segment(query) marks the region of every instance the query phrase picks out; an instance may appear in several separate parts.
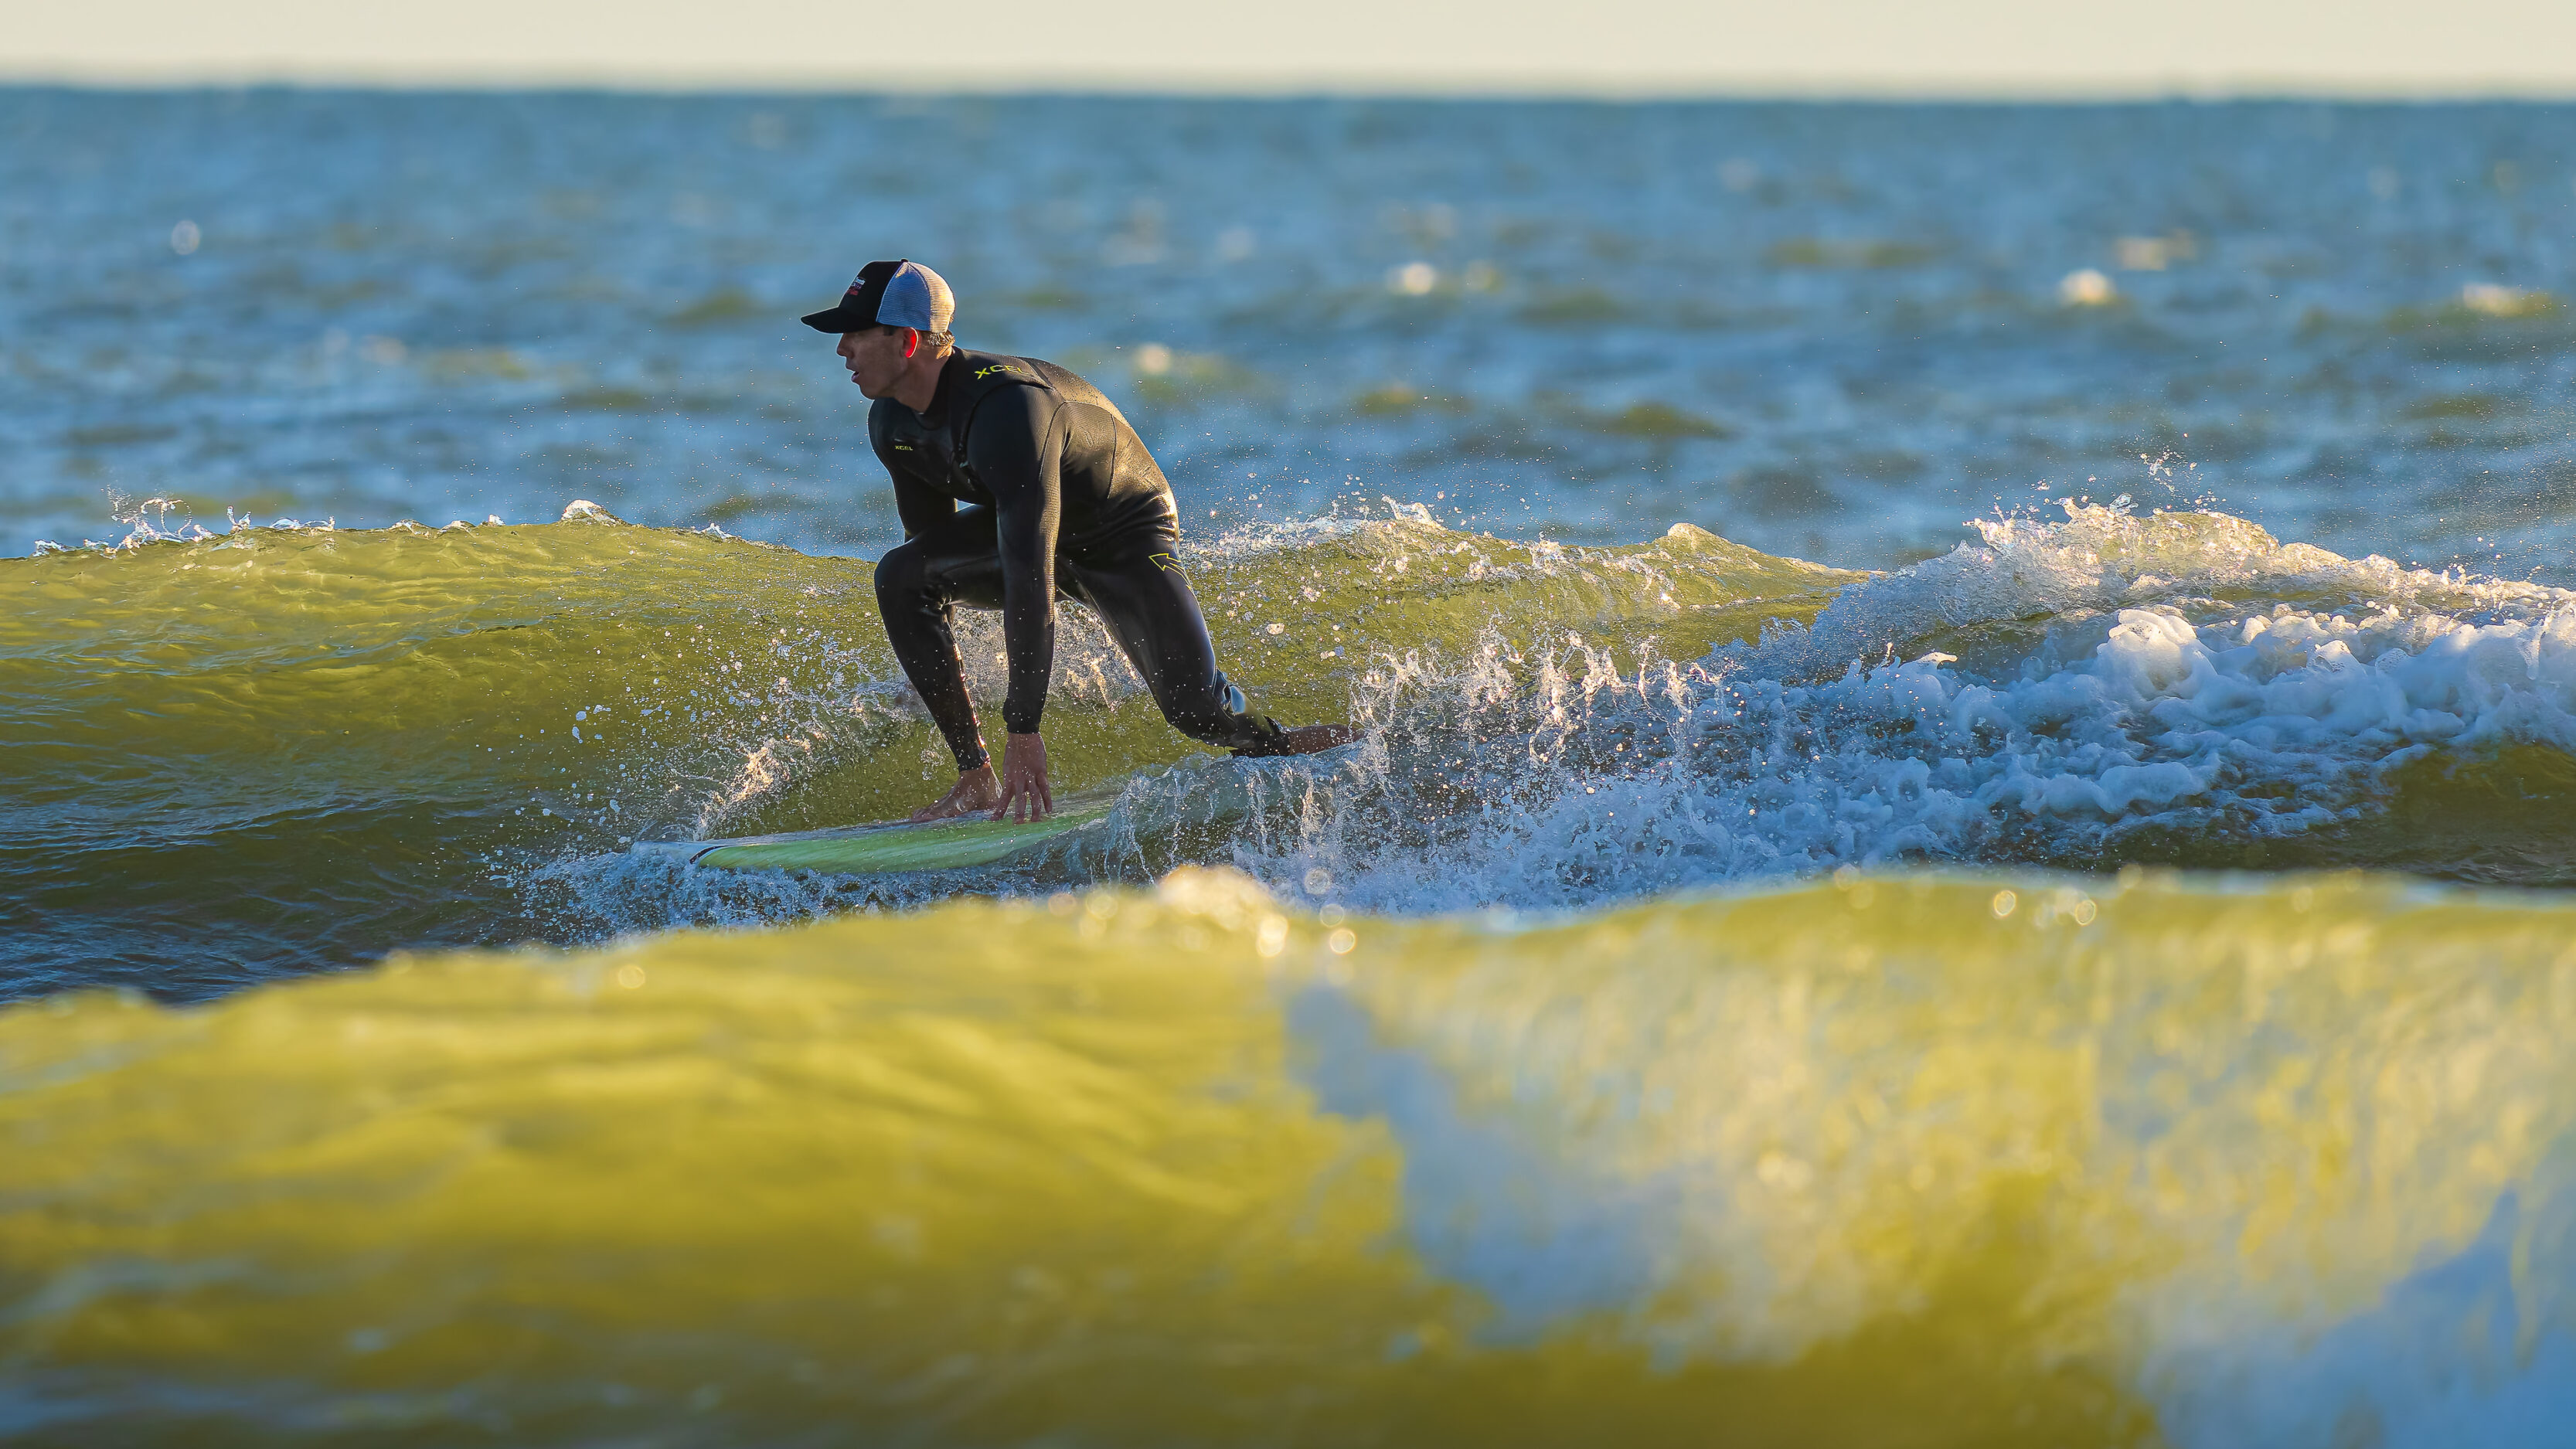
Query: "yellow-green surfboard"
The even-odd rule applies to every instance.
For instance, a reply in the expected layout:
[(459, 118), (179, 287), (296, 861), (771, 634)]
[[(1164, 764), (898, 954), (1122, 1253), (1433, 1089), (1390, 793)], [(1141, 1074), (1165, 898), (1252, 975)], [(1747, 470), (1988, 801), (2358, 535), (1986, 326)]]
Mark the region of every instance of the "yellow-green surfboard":
[(880, 823), (787, 834), (707, 841), (637, 842), (635, 852), (674, 855), (700, 867), (740, 871), (805, 870), (854, 875), (959, 869), (1001, 863), (1102, 821), (1110, 813), (1111, 801), (1064, 809), (1047, 819), (1023, 824), (977, 817), (920, 824)]

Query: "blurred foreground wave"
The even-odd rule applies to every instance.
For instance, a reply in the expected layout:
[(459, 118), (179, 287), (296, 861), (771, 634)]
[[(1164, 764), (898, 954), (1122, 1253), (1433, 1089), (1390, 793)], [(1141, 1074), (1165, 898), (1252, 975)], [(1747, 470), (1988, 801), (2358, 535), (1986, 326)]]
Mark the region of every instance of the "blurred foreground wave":
[(2268, 1444), (2538, 1443), (2567, 1413), (2576, 1094), (2560, 1044), (2576, 1023), (2576, 936), (2563, 901), (2355, 874), (2222, 878), (1873, 871), (1530, 921), (1309, 913), (1230, 871), (1186, 868), (1159, 883), (751, 932), (680, 932), (572, 953), (404, 955), (373, 971), (269, 986), (188, 1011), (93, 992), (0, 1010), (0, 1131), (13, 1146), (0, 1216), (0, 1424), (16, 1442), (691, 1444), (1579, 1443)]

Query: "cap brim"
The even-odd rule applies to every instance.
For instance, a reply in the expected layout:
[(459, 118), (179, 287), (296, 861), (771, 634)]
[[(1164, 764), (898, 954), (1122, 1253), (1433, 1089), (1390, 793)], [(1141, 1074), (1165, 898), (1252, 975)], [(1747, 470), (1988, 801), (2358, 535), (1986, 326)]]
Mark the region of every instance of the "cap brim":
[(804, 324), (821, 332), (839, 334), (877, 325), (874, 318), (866, 315), (859, 309), (841, 306), (805, 315), (800, 319)]

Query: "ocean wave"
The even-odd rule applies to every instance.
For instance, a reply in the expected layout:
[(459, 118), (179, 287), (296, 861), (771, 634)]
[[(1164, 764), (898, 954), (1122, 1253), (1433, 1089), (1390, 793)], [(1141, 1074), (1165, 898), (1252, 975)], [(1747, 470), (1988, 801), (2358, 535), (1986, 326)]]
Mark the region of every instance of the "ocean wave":
[(1238, 875), (1181, 871), (1158, 886), (847, 917), (784, 930), (666, 933), (587, 952), (402, 957), (378, 971), (262, 987), (186, 1012), (98, 993), (0, 1010), (0, 1130), (14, 1145), (0, 1220), (0, 1421), (43, 1442), (192, 1437), (319, 1443), (491, 1433), (522, 1443), (799, 1443), (839, 1433), (898, 1442), (1234, 1443), (1703, 1442), (1718, 1427), (1749, 1442), (2316, 1444), (2504, 1443), (2565, 1416), (2571, 1321), (2570, 929), (2562, 902), (2360, 875), (2214, 879), (1873, 872), (1542, 919), (1401, 920), (1291, 908)]
[[(201, 940), (241, 978), (367, 959), (400, 944), (583, 940), (618, 931), (1154, 877), (1180, 864), (1230, 863), (1274, 885), (1384, 912), (1573, 907), (1714, 883), (1891, 862), (2392, 866), (2475, 881), (2561, 883), (2576, 855), (2554, 793), (2573, 786), (2576, 614), (2560, 590), (2337, 557), (2221, 515), (2075, 506), (2063, 518), (1990, 520), (1978, 541), (1897, 574), (1861, 575), (1764, 555), (1685, 526), (1638, 546), (1586, 550), (1454, 532), (1419, 514), (1220, 537), (1188, 557), (1228, 672), (1285, 722), (1352, 718), (1369, 731), (1359, 748), (1307, 761), (1223, 762), (1169, 731), (1096, 620), (1068, 605), (1047, 727), (1060, 789), (1125, 789), (1106, 847), (929, 882), (756, 884), (671, 878), (623, 859), (629, 841), (787, 831), (896, 816), (945, 785), (948, 761), (884, 644), (864, 563), (608, 519), (431, 530), (254, 529), (0, 563), (0, 664), (12, 689), (0, 728), (25, 768), (5, 810), (26, 934), (6, 989), (27, 994), (92, 980), (171, 987), (170, 942)], [(997, 626), (969, 611), (959, 641), (978, 698), (1000, 697)], [(2501, 838), (2472, 824), (2506, 797), (2522, 801)]]
[(1315, 780), (1333, 799), (1293, 840), (1246, 842), (1235, 862), (1280, 883), (1320, 869), (1357, 905), (1406, 912), (1509, 902), (1562, 907), (1742, 878), (1903, 861), (2019, 861), (2083, 868), (2129, 861), (2399, 864), (2469, 878), (2562, 884), (2576, 836), (2524, 813), (2529, 839), (2477, 859), (2442, 857), (2383, 828), (2404, 789), (2437, 802), (2457, 775), (2522, 751), (2522, 773), (2555, 785), (2576, 742), (2576, 596), (2535, 585), (2427, 573), (2278, 542), (2238, 518), (2069, 504), (2065, 521), (2001, 520), (1946, 558), (1846, 586), (1820, 614), (1684, 663), (1568, 635), (1529, 644), (1491, 633), (1473, 651), (1411, 650), (1382, 656), (1354, 693), (1373, 740), (1357, 767)]

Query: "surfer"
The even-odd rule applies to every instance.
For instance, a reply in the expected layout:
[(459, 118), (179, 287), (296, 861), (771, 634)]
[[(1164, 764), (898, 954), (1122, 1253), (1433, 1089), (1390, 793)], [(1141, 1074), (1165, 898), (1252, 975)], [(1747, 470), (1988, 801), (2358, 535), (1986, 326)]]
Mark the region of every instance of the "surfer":
[[(869, 442), (891, 477), (906, 540), (881, 559), (875, 577), (881, 611), (895, 654), (954, 754), (960, 778), (942, 798), (913, 813), (915, 822), (989, 811), (994, 818), (1042, 819), (1053, 810), (1040, 720), (1053, 663), (1056, 597), (1075, 599), (1094, 608), (1175, 729), (1244, 757), (1305, 754), (1347, 743), (1359, 734), (1340, 724), (1288, 729), (1250, 711), (1243, 695), (1219, 670), (1205, 620), (1178, 562), (1178, 513), (1168, 481), (1119, 409), (1091, 383), (1048, 361), (960, 350), (949, 335), (955, 306), (949, 285), (928, 267), (901, 260), (869, 262), (836, 305), (801, 319), (816, 330), (840, 335), (837, 354), (871, 407)], [(1002, 611), (1008, 676), (1003, 766), (997, 778), (979, 728), (952, 632), (953, 605)]]

